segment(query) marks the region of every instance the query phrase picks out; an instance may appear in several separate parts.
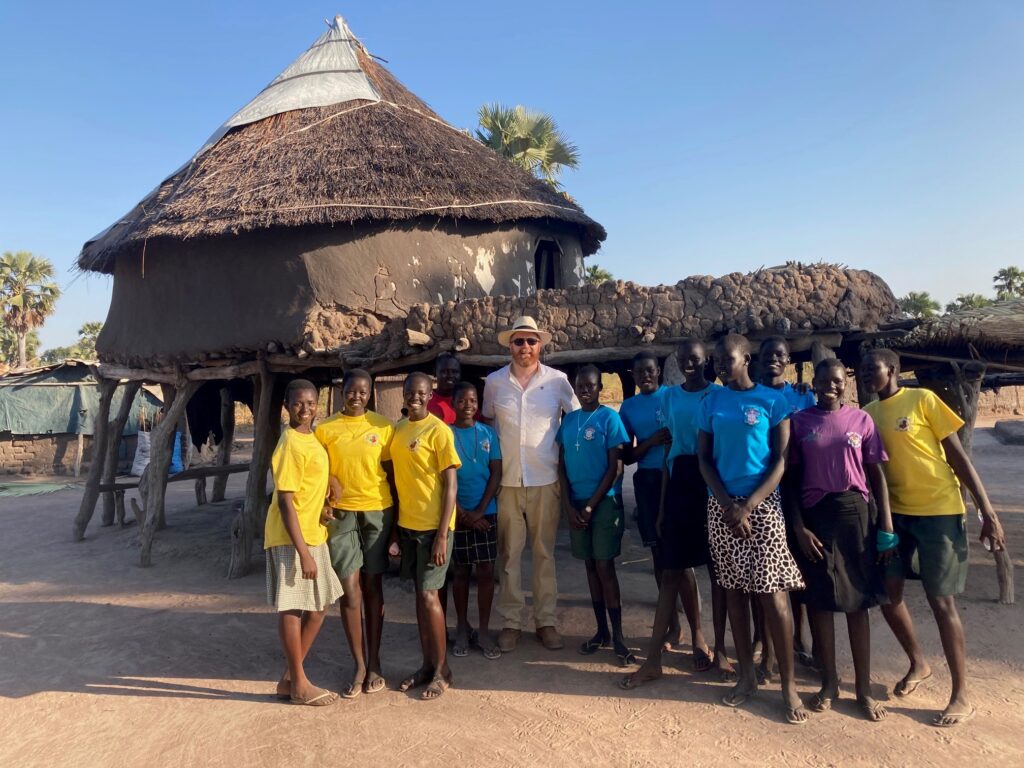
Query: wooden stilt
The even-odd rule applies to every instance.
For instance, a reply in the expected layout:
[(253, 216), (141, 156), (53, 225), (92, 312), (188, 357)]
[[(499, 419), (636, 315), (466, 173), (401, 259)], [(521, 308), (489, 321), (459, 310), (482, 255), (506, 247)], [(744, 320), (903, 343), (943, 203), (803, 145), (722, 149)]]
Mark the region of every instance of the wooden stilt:
[[(275, 396), (275, 375), (269, 369), (265, 360), (261, 360), (260, 374), (255, 383), (255, 408), (253, 452), (247, 481), (243, 512), (238, 520), (238, 531), (234, 533), (233, 555), (229, 570), (229, 578), (240, 578), (247, 574), (251, 566), (252, 548), (256, 530), (264, 519), (267, 493), (266, 477), (273, 448), (276, 443), (276, 435), (280, 430), (280, 402)], [(274, 407), (275, 402), (279, 403), (275, 412)]]
[(163, 420), (153, 430), (150, 462), (147, 469), (144, 522), (142, 526), (142, 547), (140, 555), (140, 564), (145, 567), (152, 564), (151, 550), (155, 533), (164, 517), (164, 509), (168, 467), (170, 463), (173, 439), (178, 423), (188, 401), (201, 384), (199, 382), (191, 381), (177, 385), (171, 399), (165, 398), (165, 411)]
[(94, 513), (99, 494), (99, 490), (104, 466), (102, 450), (107, 433), (110, 405), (119, 380), (97, 377), (97, 386), (99, 397), (98, 411), (95, 418), (93, 439), (94, 449), (94, 460), (90, 463), (88, 477), (79, 510), (74, 520), (73, 535), (75, 540), (82, 540), (88, 524)]
[(125, 490), (114, 491), (115, 505), (115, 522), (119, 527), (123, 527), (126, 525), (125, 516), (126, 516), (124, 500)]
[(197, 507), (207, 504), (206, 483), (206, 477), (200, 477), (195, 480), (194, 489)]
[[(230, 465), (234, 439), (235, 415), (234, 402), (229, 387), (225, 385), (220, 391), (221, 405), (221, 424), (223, 435), (222, 440), (218, 448), (216, 463), (223, 466)], [(228, 480), (228, 475), (215, 477), (213, 484), (212, 501), (216, 503), (224, 500), (226, 493), (226, 487)]]
[[(113, 483), (117, 468), (117, 454), (122, 434), (136, 396), (141, 386), (141, 381), (129, 381), (124, 385), (121, 402), (116, 416), (109, 422), (104, 446), (94, 445), (94, 460), (99, 460), (102, 455), (103, 472), (102, 479), (103, 484)], [(114, 494), (106, 491), (103, 495), (103, 509), (101, 513), (101, 525), (110, 527), (115, 521), (116, 504)]]

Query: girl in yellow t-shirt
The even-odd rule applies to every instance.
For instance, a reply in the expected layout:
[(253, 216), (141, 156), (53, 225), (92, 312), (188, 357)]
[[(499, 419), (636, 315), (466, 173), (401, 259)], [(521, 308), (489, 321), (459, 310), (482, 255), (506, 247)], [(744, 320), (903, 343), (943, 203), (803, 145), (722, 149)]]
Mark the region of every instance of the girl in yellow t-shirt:
[(290, 382), (284, 395), (289, 421), (273, 453), (271, 463), (275, 489), (267, 516), (264, 535), (267, 569), (267, 599), (278, 611), (279, 634), (287, 662), (287, 669), (277, 686), (277, 696), (297, 704), (320, 706), (331, 704), (337, 700), (336, 694), (314, 686), (305, 675), (303, 662), (323, 623), (327, 610), (342, 594), (342, 587), (332, 567), (327, 543), (327, 531), (321, 521), (328, 489), (328, 461), (326, 452), (313, 435), (312, 424), (317, 408), (317, 390), (311, 382), (299, 379)]
[(382, 578), (388, 567), (388, 547), (393, 533), (394, 513), (390, 448), (395, 426), (386, 418), (366, 408), (373, 387), (370, 373), (360, 369), (346, 371), (342, 383), (343, 410), (318, 424), (315, 430), (316, 438), (327, 450), (332, 482), (336, 481), (336, 490), (331, 499), (331, 519), (327, 524), (331, 562), (345, 592), (340, 604), (342, 622), (354, 663), (353, 676), (342, 696), (353, 699), (361, 693), (376, 693), (386, 688), (381, 669), (380, 651), (384, 614)]
[(921, 580), (938, 627), (951, 675), (952, 691), (948, 706), (931, 721), (936, 727), (952, 727), (971, 719), (976, 711), (967, 694), (965, 636), (954, 598), (965, 588), (968, 552), (963, 501), (960, 492), (961, 482), (973, 496), (982, 518), (981, 540), (996, 551), (1005, 548), (1004, 533), (980, 480), (956, 433), (964, 422), (929, 389), (901, 389), (899, 356), (890, 349), (871, 350), (861, 361), (860, 378), (867, 391), (877, 393), (880, 399), (864, 406), (881, 436), (889, 459), (884, 468), (890, 499), (897, 558), (889, 562), (885, 584), (890, 604), (881, 606), (884, 617), (909, 658), (911, 668), (893, 689), (897, 697), (909, 696), (932, 672), (915, 635), (912, 619), (902, 598), (906, 577)]

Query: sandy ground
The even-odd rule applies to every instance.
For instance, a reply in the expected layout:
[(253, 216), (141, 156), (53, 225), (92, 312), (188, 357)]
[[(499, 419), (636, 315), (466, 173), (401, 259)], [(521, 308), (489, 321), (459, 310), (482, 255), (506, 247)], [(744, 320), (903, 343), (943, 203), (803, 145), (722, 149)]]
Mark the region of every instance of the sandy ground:
[[(436, 703), (389, 691), (318, 709), (276, 703), (270, 695), (282, 665), (273, 615), (265, 605), (263, 569), (242, 580), (226, 581), (231, 503), (194, 508), (189, 484), (172, 485), (168, 501), (170, 528), (158, 534), (152, 569), (137, 568), (137, 528), (100, 528), (95, 521), (85, 542), (71, 542), (71, 523), (81, 491), (0, 501), (0, 764), (7, 766), (315, 765), (328, 761), (342, 765), (706, 765), (727, 763), (770, 765), (1024, 765), (1024, 613), (1019, 606), (998, 606), (993, 562), (979, 546), (974, 546), (968, 591), (959, 604), (968, 629), (971, 683), (979, 717), (959, 730), (938, 730), (926, 724), (948, 695), (948, 679), (936, 634), (919, 588), (909, 588), (909, 602), (936, 673), (909, 701), (887, 695), (906, 663), (876, 610), (872, 619), (876, 695), (889, 701), (889, 720), (869, 725), (857, 715), (849, 684), (833, 712), (816, 716), (804, 727), (787, 726), (780, 718), (777, 685), (769, 685), (746, 709), (730, 710), (717, 703), (727, 687), (710, 674), (692, 674), (689, 649), (669, 655), (666, 679), (626, 694), (615, 685), (622, 673), (609, 653), (585, 659), (574, 647), (593, 629), (582, 565), (570, 559), (564, 530), (559, 545), (560, 625), (568, 643), (565, 651), (547, 652), (527, 633), (516, 652), (492, 662), (477, 654), (452, 661), (457, 685)], [(1024, 553), (1024, 449), (998, 445), (988, 430), (978, 430), (975, 458), (1008, 530), (1014, 554)], [(638, 650), (646, 647), (655, 598), (651, 561), (631, 528), (620, 564), (627, 636)], [(390, 577), (386, 582), (385, 673), (392, 683), (418, 665), (412, 595)], [(307, 670), (315, 681), (338, 690), (346, 679), (349, 663), (339, 619), (333, 615), (314, 648)], [(853, 680), (842, 621), (838, 621), (844, 680)], [(813, 677), (802, 670), (800, 684), (805, 700), (817, 687)], [(245, 476), (233, 476), (228, 496), (240, 497)]]

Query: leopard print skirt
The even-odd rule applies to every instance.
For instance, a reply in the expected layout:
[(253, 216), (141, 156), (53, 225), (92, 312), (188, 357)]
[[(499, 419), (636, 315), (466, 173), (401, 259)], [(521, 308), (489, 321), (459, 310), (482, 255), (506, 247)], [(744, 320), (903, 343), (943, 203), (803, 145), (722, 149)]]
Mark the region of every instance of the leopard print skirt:
[(750, 593), (768, 593), (803, 589), (805, 584), (796, 562), (788, 547), (786, 529), (779, 492), (777, 488), (770, 496), (751, 512), (749, 519), (752, 535), (746, 539), (736, 537), (724, 521), (722, 507), (713, 495), (708, 496), (708, 531), (709, 543), (718, 582), (722, 587)]

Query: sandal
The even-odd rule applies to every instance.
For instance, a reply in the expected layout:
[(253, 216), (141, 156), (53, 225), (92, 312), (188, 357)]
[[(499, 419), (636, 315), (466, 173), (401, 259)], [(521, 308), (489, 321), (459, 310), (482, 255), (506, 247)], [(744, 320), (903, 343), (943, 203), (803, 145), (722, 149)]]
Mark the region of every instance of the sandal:
[(624, 667), (636, 664), (637, 662), (636, 658), (633, 652), (627, 648), (616, 649), (616, 657), (619, 661), (619, 665)]
[(795, 708), (787, 708), (785, 716), (786, 722), (792, 725), (802, 725), (807, 723), (808, 719), (807, 712), (802, 705)]
[(602, 638), (596, 635), (590, 639), (583, 642), (578, 648), (578, 652), (583, 655), (594, 655), (598, 650), (608, 648), (610, 644), (610, 640), (606, 638)]
[(310, 706), (324, 706), (334, 704), (338, 698), (337, 694), (317, 687), (312, 687), (312, 689), (306, 697), (300, 697), (290, 696), (289, 700), (291, 704)]
[(921, 684), (932, 676), (931, 671), (928, 674), (920, 678), (910, 678), (909, 673), (896, 683), (893, 689), (893, 694), (898, 697), (904, 697), (909, 696), (914, 693)]
[(450, 683), (443, 675), (434, 675), (426, 689), (420, 695), (421, 700), (433, 700), (439, 698), (448, 688)]
[(952, 713), (940, 712), (932, 719), (931, 724), (935, 727), (944, 728), (955, 727), (970, 720), (975, 716), (977, 712), (976, 708), (972, 706), (968, 712)]
[(398, 688), (399, 692), (406, 692), (414, 688), (420, 687), (429, 683), (433, 676), (433, 669), (422, 667), (401, 682)]
[(821, 690), (813, 695), (810, 704), (810, 709), (815, 712), (822, 713), (830, 710), (835, 699), (839, 697), (838, 694), (831, 696), (825, 695)]
[(867, 719), (872, 722), (879, 722), (887, 717), (887, 711), (881, 703), (873, 700), (858, 700), (857, 704)]
[(714, 661), (708, 649), (704, 649), (695, 649), (693, 653), (693, 667), (696, 672), (701, 673), (710, 670), (714, 665)]
[(363, 683), (363, 692), (367, 694), (371, 694), (379, 692), (385, 689), (386, 685), (385, 679), (380, 674), (373, 672), (368, 672), (366, 678)]
[(487, 644), (477, 644), (485, 658), (489, 660), (495, 660), (501, 657), (502, 653), (499, 647), (492, 641), (488, 640)]
[(454, 657), (464, 657), (468, 656), (468, 641), (463, 641), (457, 637), (452, 646), (451, 652)]

